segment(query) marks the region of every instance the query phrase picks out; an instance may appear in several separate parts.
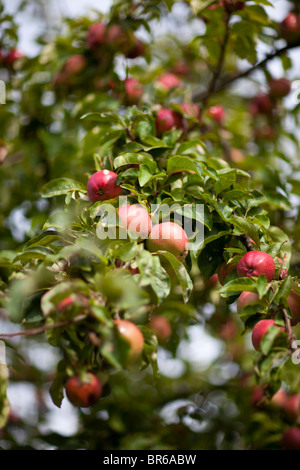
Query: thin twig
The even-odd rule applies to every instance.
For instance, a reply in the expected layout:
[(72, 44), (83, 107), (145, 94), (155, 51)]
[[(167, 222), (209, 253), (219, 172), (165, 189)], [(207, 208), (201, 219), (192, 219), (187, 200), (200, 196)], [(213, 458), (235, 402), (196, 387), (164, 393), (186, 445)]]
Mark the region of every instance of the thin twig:
[(55, 323), (51, 325), (43, 325), (43, 326), (30, 329), (16, 332), (14, 333), (4, 333), (0, 334), (0, 338), (6, 338), (20, 336), (32, 336), (40, 334), (48, 330), (64, 327), (74, 323), (77, 323), (86, 319), (87, 315), (86, 314), (82, 314), (77, 316), (70, 320), (63, 321)]
[[(267, 54), (264, 59), (245, 70), (241, 72), (232, 75), (225, 79), (221, 82), (219, 84), (215, 84), (213, 92), (217, 92), (226, 88), (234, 82), (242, 78), (245, 78), (257, 69), (262, 68), (267, 65), (267, 63), (277, 57), (279, 57), (288, 51), (297, 47), (300, 47), (300, 41), (292, 44), (288, 44), (280, 49), (276, 49), (271, 53)], [(199, 93), (196, 92), (193, 96), (193, 102), (202, 101), (206, 102), (212, 93), (209, 88), (207, 91)]]

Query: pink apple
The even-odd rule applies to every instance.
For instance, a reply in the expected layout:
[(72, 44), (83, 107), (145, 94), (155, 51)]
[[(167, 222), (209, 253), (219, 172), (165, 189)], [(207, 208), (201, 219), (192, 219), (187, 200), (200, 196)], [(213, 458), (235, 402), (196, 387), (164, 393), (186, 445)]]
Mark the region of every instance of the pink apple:
[(149, 214), (147, 210), (141, 206), (137, 204), (122, 206), (118, 209), (118, 213), (121, 220), (122, 226), (128, 230), (137, 234), (142, 239), (147, 238), (152, 228), (152, 222)]
[(69, 75), (75, 75), (81, 72), (84, 68), (86, 66), (87, 60), (83, 55), (79, 54), (76, 54), (67, 59), (64, 65), (64, 72)]
[(96, 23), (90, 26), (87, 33), (86, 41), (89, 47), (91, 48), (95, 48), (106, 43), (106, 26), (105, 24), (100, 22), (101, 23)]
[(163, 343), (169, 339), (172, 333), (172, 329), (169, 320), (165, 317), (161, 315), (157, 315), (152, 317), (149, 323), (149, 328), (154, 332), (157, 337), (159, 343)]
[(180, 105), (180, 106), (182, 110), (188, 117), (192, 118), (196, 118), (198, 117), (200, 113), (200, 109), (199, 106), (193, 103), (184, 103)]
[(165, 90), (165, 91), (169, 91), (173, 88), (177, 87), (182, 86), (182, 82), (181, 81), (175, 74), (171, 73), (165, 73), (158, 78), (156, 84), (159, 88)]
[(185, 230), (179, 225), (173, 222), (165, 222), (153, 226), (149, 237), (147, 241), (147, 246), (150, 251), (155, 252), (161, 250), (169, 252), (173, 254), (177, 257), (184, 257), (187, 255), (188, 245), (188, 239)]
[(87, 192), (89, 199), (93, 202), (97, 201), (101, 201), (116, 198), (122, 194), (122, 188), (116, 184), (117, 174), (111, 171), (107, 170), (102, 170), (93, 174), (89, 179), (87, 185)]
[(293, 12), (290, 12), (286, 17), (280, 24), (279, 27), (281, 35), (288, 43), (291, 43), (297, 41), (300, 37), (300, 19), (299, 15)]
[(159, 135), (162, 135), (164, 132), (169, 131), (174, 128), (177, 129), (181, 129), (185, 130), (187, 126), (186, 121), (180, 113), (170, 109), (163, 108), (158, 112), (156, 120), (156, 128)]
[(140, 81), (134, 78), (127, 78), (125, 81), (125, 88), (126, 100), (128, 104), (137, 104), (143, 95), (143, 87)]
[(238, 263), (237, 268), (237, 272), (239, 277), (258, 277), (264, 274), (269, 282), (274, 279), (275, 273), (275, 263), (271, 255), (261, 251), (249, 251), (244, 255)]
[(291, 313), (291, 325), (294, 326), (300, 321), (300, 295), (296, 291), (292, 289), (290, 294), (287, 300)]
[(237, 302), (237, 312), (240, 313), (246, 306), (251, 305), (259, 304), (261, 302), (257, 293), (248, 291), (243, 291), (240, 295)]
[(222, 105), (216, 105), (214, 106), (213, 106), (208, 109), (208, 113), (209, 117), (215, 121), (215, 122), (220, 123), (224, 121), (225, 117), (225, 111)]

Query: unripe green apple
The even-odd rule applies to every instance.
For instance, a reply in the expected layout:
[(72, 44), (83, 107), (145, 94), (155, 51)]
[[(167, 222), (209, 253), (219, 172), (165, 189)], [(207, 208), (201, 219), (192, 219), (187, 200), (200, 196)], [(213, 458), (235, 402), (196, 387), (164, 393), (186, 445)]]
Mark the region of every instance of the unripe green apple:
[(99, 378), (94, 374), (89, 372), (85, 372), (82, 376), (78, 375), (73, 376), (67, 380), (65, 387), (66, 393), (69, 400), (74, 406), (79, 407), (89, 407), (93, 405), (98, 401), (101, 396), (102, 392), (102, 384)]
[(147, 241), (147, 247), (150, 251), (155, 252), (160, 250), (169, 252), (180, 258), (187, 256), (188, 244), (188, 239), (185, 230), (179, 225), (173, 222), (165, 222), (153, 226), (149, 237)]
[(244, 255), (238, 263), (237, 268), (237, 272), (239, 277), (258, 277), (264, 274), (269, 282), (274, 279), (275, 273), (275, 264), (274, 260), (270, 254), (260, 251), (249, 251)]

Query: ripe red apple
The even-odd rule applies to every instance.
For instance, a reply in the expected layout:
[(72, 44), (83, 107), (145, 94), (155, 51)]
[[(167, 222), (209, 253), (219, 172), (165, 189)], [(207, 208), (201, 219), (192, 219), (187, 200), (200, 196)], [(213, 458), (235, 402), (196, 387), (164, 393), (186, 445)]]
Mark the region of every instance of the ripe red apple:
[(222, 105), (216, 105), (215, 106), (211, 106), (208, 110), (208, 114), (210, 118), (214, 120), (215, 122), (220, 123), (224, 121), (225, 117), (225, 111)]
[(93, 202), (97, 201), (101, 201), (116, 198), (122, 194), (122, 188), (116, 184), (117, 174), (111, 171), (107, 170), (100, 170), (92, 175), (89, 179), (87, 185), (87, 192), (89, 199)]
[(151, 218), (147, 210), (141, 206), (137, 204), (122, 206), (118, 209), (118, 213), (122, 223), (122, 226), (128, 230), (137, 234), (142, 239), (147, 238), (152, 228), (152, 223)]
[(193, 103), (184, 103), (180, 105), (180, 106), (183, 112), (191, 118), (196, 118), (198, 117), (200, 113), (200, 109), (199, 106)]
[(282, 437), (282, 444), (285, 450), (300, 450), (300, 429), (297, 427), (292, 427), (287, 430), (284, 433)]
[(243, 291), (240, 295), (237, 301), (237, 312), (240, 313), (246, 306), (251, 305), (259, 304), (260, 302), (259, 296), (257, 293), (248, 291)]
[(103, 23), (99, 22), (94, 24), (89, 27), (87, 34), (86, 41), (89, 47), (91, 48), (95, 48), (106, 43), (106, 25)]
[[(276, 325), (274, 320), (272, 319), (264, 319), (259, 321), (255, 324), (255, 325), (252, 331), (252, 336), (251, 336), (253, 347), (257, 350), (259, 350), (261, 341), (263, 337), (268, 331), (271, 326), (276, 326), (280, 330), (284, 330), (284, 328), (278, 325)], [(279, 335), (280, 331), (278, 331)]]
[(182, 82), (181, 81), (175, 74), (171, 73), (166, 73), (162, 75), (157, 79), (156, 84), (159, 88), (165, 91), (169, 91), (173, 88), (177, 87), (182, 86)]
[(222, 3), (227, 11), (232, 12), (244, 9), (245, 5), (245, 3), (244, 1), (234, 0), (222, 0)]
[(215, 273), (208, 279), (207, 279), (203, 276), (204, 281), (205, 285), (209, 288), (212, 288), (218, 285), (219, 283), (219, 278), (217, 273)]
[(169, 131), (174, 128), (177, 129), (181, 129), (185, 130), (187, 126), (186, 121), (180, 113), (170, 109), (163, 108), (158, 112), (156, 120), (156, 128), (159, 135), (162, 135), (164, 132)]
[(144, 55), (146, 47), (144, 42), (139, 39), (135, 38), (134, 39), (133, 44), (131, 45), (125, 55), (126, 55), (127, 58), (132, 59), (136, 58)]
[(275, 263), (271, 255), (267, 253), (260, 251), (249, 251), (244, 255), (238, 263), (237, 268), (237, 272), (239, 277), (258, 277), (263, 274), (264, 274), (269, 282), (274, 279), (275, 273)]
[(126, 100), (128, 104), (134, 104), (138, 103), (143, 95), (143, 87), (140, 81), (134, 78), (127, 78), (125, 81), (125, 88)]
[(219, 266), (218, 273), (219, 281), (222, 286), (223, 284), (224, 286), (226, 277), (233, 271), (236, 269), (237, 265), (237, 263), (236, 262), (232, 262), (228, 264), (225, 262), (224, 262)]
[(229, 341), (233, 340), (236, 336), (237, 332), (237, 325), (235, 321), (233, 320), (228, 320), (222, 325), (219, 331), (219, 337), (225, 341)]
[(287, 417), (290, 421), (296, 421), (299, 415), (300, 401), (300, 396), (298, 392), (297, 394), (293, 394), (287, 398), (284, 404), (284, 411)]
[(118, 50), (126, 46), (128, 39), (127, 35), (124, 29), (118, 24), (114, 24), (108, 27), (107, 26), (106, 37), (106, 43), (112, 48)]
[(178, 62), (172, 67), (172, 72), (177, 75), (184, 77), (188, 76), (190, 72), (190, 67), (188, 63), (182, 60)]
[(144, 339), (143, 335), (141, 331), (133, 322), (126, 320), (118, 319), (120, 320), (115, 320), (115, 324), (119, 333), (129, 344), (130, 348), (128, 358), (130, 362), (135, 361), (141, 354), (143, 350), (144, 346)]
[(94, 374), (87, 371), (82, 377), (78, 375), (73, 376), (67, 380), (65, 387), (66, 393), (69, 400), (74, 406), (81, 407), (88, 407), (94, 405), (98, 401), (101, 396), (102, 392), (102, 384), (99, 378)]
[(278, 408), (279, 408), (283, 409), (288, 397), (288, 396), (284, 389), (281, 388), (274, 394), (270, 401), (270, 404)]
[(279, 28), (281, 36), (289, 43), (296, 42), (300, 37), (300, 19), (299, 15), (293, 12), (290, 12), (282, 22), (280, 23)]
[(86, 65), (87, 61), (86, 57), (80, 54), (76, 54), (67, 59), (64, 65), (64, 72), (69, 75), (75, 75), (81, 72)]
[(286, 96), (290, 93), (291, 89), (291, 83), (288, 79), (284, 78), (280, 78), (278, 79), (271, 79), (269, 83), (269, 94), (273, 97), (277, 98), (281, 98)]
[(294, 326), (300, 321), (300, 296), (296, 291), (292, 289), (290, 295), (287, 299), (288, 304), (290, 309), (292, 318), (291, 319), (291, 325)]
[(187, 235), (184, 229), (179, 225), (173, 222), (165, 222), (153, 226), (149, 237), (147, 241), (147, 246), (150, 251), (155, 252), (161, 250), (169, 252), (180, 258), (184, 258), (187, 254), (188, 246), (188, 240)]
[(253, 387), (251, 399), (251, 404), (255, 407), (259, 409), (261, 409), (265, 406), (267, 399), (264, 388), (258, 385), (256, 385)]
[(152, 317), (149, 323), (149, 328), (154, 332), (157, 337), (159, 343), (163, 343), (169, 339), (172, 333), (172, 329), (169, 321), (166, 317), (159, 315), (157, 315)]
[(259, 94), (259, 95), (253, 98), (250, 102), (249, 107), (250, 113), (254, 116), (258, 114), (271, 114), (275, 108), (275, 104), (272, 100), (270, 96), (267, 94)]
[(88, 305), (88, 299), (80, 293), (76, 293), (75, 295), (74, 293), (74, 297), (68, 296), (59, 302), (56, 308), (57, 313), (61, 313), (63, 311), (70, 309), (74, 304), (83, 305)]
[(20, 51), (16, 49), (12, 49), (6, 54), (4, 59), (6, 65), (11, 66), (18, 60), (24, 57), (24, 56)]

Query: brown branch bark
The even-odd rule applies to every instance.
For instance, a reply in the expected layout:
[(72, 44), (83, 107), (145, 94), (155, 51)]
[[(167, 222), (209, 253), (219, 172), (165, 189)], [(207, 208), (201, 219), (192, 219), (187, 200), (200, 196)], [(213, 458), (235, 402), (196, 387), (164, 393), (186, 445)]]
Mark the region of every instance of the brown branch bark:
[(220, 91), (226, 88), (230, 85), (237, 80), (248, 77), (251, 73), (258, 69), (266, 66), (268, 62), (282, 55), (286, 52), (300, 46), (300, 40), (295, 43), (289, 44), (279, 49), (275, 49), (272, 53), (267, 54), (264, 59), (245, 70), (232, 75), (225, 79), (221, 82), (219, 84), (215, 83), (213, 91), (209, 87), (207, 91), (199, 93), (196, 92), (193, 96), (193, 103), (198, 101), (206, 103), (210, 97), (212, 93)]
[(45, 325), (38, 327), (13, 333), (4, 333), (0, 334), (0, 338), (11, 338), (19, 336), (32, 336), (37, 335), (43, 333), (48, 330), (64, 327), (74, 323), (77, 323), (86, 319), (87, 315), (86, 314), (82, 314), (77, 316), (70, 320), (63, 321), (55, 323), (51, 325)]

